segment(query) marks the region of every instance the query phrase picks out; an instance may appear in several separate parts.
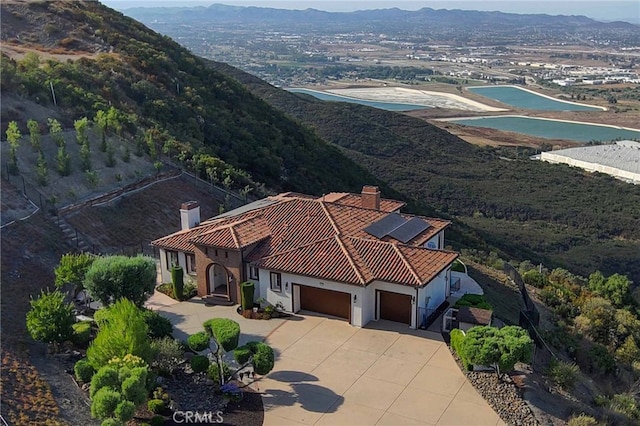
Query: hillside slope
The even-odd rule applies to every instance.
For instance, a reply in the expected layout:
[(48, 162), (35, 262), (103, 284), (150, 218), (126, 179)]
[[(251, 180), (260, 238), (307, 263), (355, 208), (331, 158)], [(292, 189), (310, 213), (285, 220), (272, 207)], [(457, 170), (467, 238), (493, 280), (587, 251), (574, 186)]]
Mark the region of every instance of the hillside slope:
[[(396, 190), (419, 202), (421, 209), (430, 208), (459, 219), (477, 233), (492, 246), (500, 248), (509, 258), (530, 260), (552, 266), (561, 265), (586, 275), (598, 269), (611, 273), (627, 273), (636, 283), (640, 283), (640, 265), (637, 254), (640, 250), (640, 187), (624, 183), (605, 175), (587, 173), (575, 168), (516, 158), (517, 152), (507, 152), (513, 158), (503, 158), (504, 150), (470, 145), (459, 138), (420, 119), (358, 105), (323, 102), (309, 96), (297, 95), (274, 88), (256, 77), (224, 64), (214, 64), (220, 72), (232, 75), (269, 103), (302, 121), (325, 139), (340, 146), (349, 157), (365, 167)], [(453, 233), (463, 229), (456, 226)], [(469, 235), (469, 229), (461, 231)]]
[[(55, 90), (57, 108), (66, 119), (65, 124), (70, 127), (73, 120), (85, 116), (93, 118), (97, 110), (115, 107), (124, 133), (156, 146), (157, 150), (188, 166), (198, 167), (203, 175), (210, 168), (220, 180), (229, 175), (237, 187), (260, 182), (275, 190), (300, 190), (318, 194), (331, 190), (355, 190), (362, 184), (375, 181), (363, 168), (346, 158), (334, 147), (318, 138), (315, 134), (253, 95), (235, 80), (207, 67), (205, 62), (171, 40), (150, 30), (143, 25), (97, 2), (57, 1), (53, 2), (2, 2), (1, 26), (3, 46), (1, 87), (3, 95), (23, 97), (52, 107), (50, 84)], [(43, 56), (39, 59), (32, 54), (16, 60), (3, 55), (13, 47), (32, 49)], [(23, 117), (23, 131), (25, 115), (15, 111), (5, 111), (2, 121)], [(60, 53), (76, 55), (76, 60), (62, 61), (47, 58)]]

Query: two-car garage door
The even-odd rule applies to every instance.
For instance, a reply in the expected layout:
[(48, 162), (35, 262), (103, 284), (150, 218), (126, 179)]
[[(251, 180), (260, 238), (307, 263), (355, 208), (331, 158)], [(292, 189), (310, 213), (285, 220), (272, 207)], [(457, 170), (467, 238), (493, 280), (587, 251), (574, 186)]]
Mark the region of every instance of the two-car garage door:
[(346, 319), (351, 322), (351, 295), (347, 293), (318, 288), (299, 285), (300, 291), (300, 309), (326, 314)]

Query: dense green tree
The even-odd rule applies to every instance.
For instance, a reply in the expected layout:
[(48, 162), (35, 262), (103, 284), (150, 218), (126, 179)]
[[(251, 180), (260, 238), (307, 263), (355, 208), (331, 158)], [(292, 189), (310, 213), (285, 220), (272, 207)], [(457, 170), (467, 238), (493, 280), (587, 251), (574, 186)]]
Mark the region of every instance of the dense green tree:
[(27, 120), (27, 127), (29, 131), (30, 137), (30, 142), (33, 149), (39, 151), (41, 148), (41, 137), (40, 128), (38, 122), (32, 119)]
[(121, 298), (126, 298), (141, 307), (154, 290), (156, 279), (156, 265), (152, 258), (141, 256), (132, 257), (122, 256), (105, 256), (96, 258), (89, 268), (85, 275), (84, 285), (91, 295), (102, 302), (105, 306)]
[(130, 367), (110, 363), (98, 370), (91, 380), (90, 392), (92, 401), (91, 413), (94, 418), (103, 419), (110, 419), (114, 418), (122, 425), (132, 418), (137, 407), (146, 402), (146, 385), (148, 374), (148, 366), (143, 362), (144, 366)]
[(615, 307), (620, 307), (630, 302), (631, 298), (630, 292), (631, 282), (627, 277), (619, 274), (614, 274), (605, 279), (604, 275), (597, 271), (589, 276), (589, 282), (588, 286), (589, 290), (602, 297), (608, 299)]
[(152, 357), (150, 342), (148, 336), (148, 328), (144, 320), (142, 311), (127, 299), (120, 299), (106, 309), (101, 318), (96, 318), (99, 327), (99, 331), (87, 350), (87, 358), (91, 365), (97, 370), (104, 366), (114, 358), (122, 358), (129, 354), (137, 356), (148, 363)]
[(61, 343), (70, 339), (73, 333), (72, 326), (75, 320), (72, 305), (64, 302), (64, 294), (58, 291), (49, 292), (42, 291), (39, 297), (30, 301), (31, 309), (27, 314), (26, 318), (27, 324), (27, 329), (32, 338), (36, 340), (48, 343)]
[(80, 253), (76, 254), (72, 253), (67, 253), (61, 257), (59, 264), (56, 267), (54, 271), (55, 277), (55, 284), (57, 287), (61, 287), (67, 284), (73, 284), (76, 293), (84, 289), (83, 284), (85, 277), (85, 275), (89, 268), (96, 258), (95, 256), (89, 253)]

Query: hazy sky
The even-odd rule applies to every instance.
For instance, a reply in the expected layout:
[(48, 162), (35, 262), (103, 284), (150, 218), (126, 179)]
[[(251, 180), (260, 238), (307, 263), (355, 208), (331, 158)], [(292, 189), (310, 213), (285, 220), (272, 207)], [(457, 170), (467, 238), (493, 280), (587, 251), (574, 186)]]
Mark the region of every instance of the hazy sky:
[(640, 1), (574, 0), (553, 1), (549, 0), (534, 1), (528, 0), (495, 1), (475, 0), (426, 1), (422, 0), (345, 0), (233, 0), (191, 1), (147, 0), (101, 0), (104, 4), (117, 9), (125, 9), (131, 7), (175, 6), (187, 6), (202, 5), (207, 6), (214, 3), (219, 3), (231, 5), (273, 7), (277, 8), (296, 9), (312, 8), (329, 11), (352, 11), (357, 10), (395, 7), (407, 10), (415, 10), (425, 7), (440, 9), (495, 10), (506, 12), (521, 13), (539, 13), (573, 15), (583, 15), (602, 21), (621, 20), (640, 24)]

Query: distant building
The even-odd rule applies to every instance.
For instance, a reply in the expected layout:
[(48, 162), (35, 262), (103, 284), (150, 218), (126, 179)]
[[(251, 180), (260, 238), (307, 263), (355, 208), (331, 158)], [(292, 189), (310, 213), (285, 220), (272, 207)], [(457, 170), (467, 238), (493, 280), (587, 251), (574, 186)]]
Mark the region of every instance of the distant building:
[(608, 174), (625, 181), (636, 184), (640, 184), (640, 142), (626, 140), (624, 141), (619, 141), (613, 144), (601, 145), (564, 149), (550, 152), (543, 152), (540, 156), (540, 160), (552, 163), (561, 163), (566, 164), (592, 172), (598, 172)]

